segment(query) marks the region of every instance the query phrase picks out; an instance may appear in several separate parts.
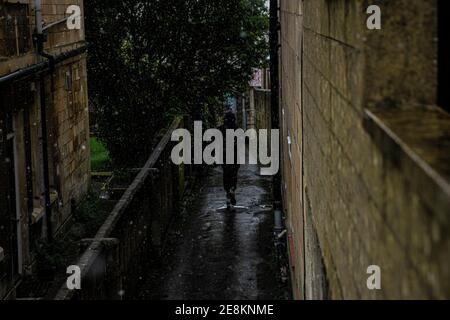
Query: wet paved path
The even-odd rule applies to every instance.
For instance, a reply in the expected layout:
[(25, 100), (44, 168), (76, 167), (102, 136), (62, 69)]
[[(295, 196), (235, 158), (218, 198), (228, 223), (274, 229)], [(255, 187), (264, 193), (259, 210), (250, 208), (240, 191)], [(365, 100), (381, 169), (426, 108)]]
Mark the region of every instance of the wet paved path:
[(271, 178), (259, 176), (258, 166), (240, 166), (238, 188), (236, 195), (239, 206), (248, 207), (244, 209), (238, 209), (233, 213), (221, 209), (225, 204), (225, 193), (222, 187), (222, 171), (221, 167), (211, 168), (202, 182), (203, 186), (197, 192), (198, 196), (193, 201), (182, 220), (178, 222), (170, 236), (167, 252), (158, 262), (154, 261), (142, 280), (141, 299), (184, 299), (188, 300), (203, 299), (282, 299), (287, 291), (279, 282), (274, 253), (273, 238), (273, 213), (271, 207)]

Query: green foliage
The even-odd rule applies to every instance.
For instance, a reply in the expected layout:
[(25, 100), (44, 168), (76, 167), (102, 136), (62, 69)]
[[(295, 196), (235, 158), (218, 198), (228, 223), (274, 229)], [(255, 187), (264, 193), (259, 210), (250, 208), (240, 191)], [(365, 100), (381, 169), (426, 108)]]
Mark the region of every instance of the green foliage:
[(86, 238), (93, 238), (108, 214), (110, 210), (103, 210), (100, 205), (99, 195), (94, 192), (90, 191), (84, 200), (79, 204), (74, 213), (73, 218), (73, 223), (70, 228), (63, 236), (56, 239), (51, 243), (44, 241), (39, 242), (37, 248), (37, 256), (38, 276), (44, 279), (53, 277), (58, 271), (63, 270), (69, 265), (74, 262), (73, 260), (78, 256), (79, 246), (79, 240)]
[(171, 120), (173, 115), (188, 114), (194, 119), (214, 122), (216, 115), (222, 111), (222, 102), (225, 92), (241, 92), (251, 78), (252, 68), (266, 65), (268, 57), (267, 39), (268, 19), (264, 0), (154, 0), (150, 1), (134, 0), (115, 1), (92, 0), (85, 2), (86, 28), (87, 39), (92, 45), (89, 54), (89, 73), (90, 97), (95, 100), (97, 125), (101, 140), (105, 142), (115, 165), (130, 165), (147, 156), (151, 146), (149, 142), (154, 134)]
[(103, 143), (96, 138), (92, 138), (90, 139), (91, 161), (91, 171), (96, 172), (102, 171), (107, 169), (110, 162), (110, 159), (108, 151)]

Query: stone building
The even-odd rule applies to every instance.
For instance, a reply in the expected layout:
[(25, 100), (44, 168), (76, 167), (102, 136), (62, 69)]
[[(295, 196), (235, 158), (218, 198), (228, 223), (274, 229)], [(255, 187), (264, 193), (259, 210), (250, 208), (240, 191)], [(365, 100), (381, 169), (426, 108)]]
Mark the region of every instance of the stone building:
[[(450, 137), (449, 64), (450, 55), (444, 34), (450, 20), (444, 6), (445, 0), (280, 0), (280, 117), (282, 133), (283, 202), (287, 218), (290, 260), (294, 294), (297, 299), (371, 299), (450, 298)], [(377, 4), (381, 10), (381, 29), (367, 28), (368, 7)], [(381, 289), (369, 290), (372, 272), (369, 266), (379, 266), (381, 273)]]
[(254, 69), (253, 79), (249, 83), (247, 90), (242, 94), (237, 96), (237, 119), (240, 126), (244, 129), (271, 129), (270, 90), (271, 86), (270, 73), (270, 68), (265, 68), (263, 69)]
[(74, 206), (87, 190), (90, 178), (88, 109), (85, 49), (82, 0), (0, 0), (0, 183), (0, 298), (13, 297), (15, 288), (24, 274), (32, 272), (35, 258), (36, 243), (41, 240), (50, 241), (58, 234), (69, 219)]

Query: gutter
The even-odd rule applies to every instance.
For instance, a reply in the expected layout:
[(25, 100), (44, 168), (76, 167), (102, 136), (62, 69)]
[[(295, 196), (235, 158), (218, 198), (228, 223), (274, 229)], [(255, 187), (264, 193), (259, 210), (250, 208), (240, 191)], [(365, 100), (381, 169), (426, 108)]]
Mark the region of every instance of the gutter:
[[(10, 82), (15, 81), (21, 80), (29, 76), (41, 73), (50, 71), (51, 69), (50, 61), (47, 60), (16, 71), (4, 76), (0, 77), (0, 85), (6, 84)], [(87, 51), (88, 47), (86, 44), (80, 47), (75, 49), (58, 55), (52, 56), (53, 60), (54, 66), (66, 60), (77, 56)]]

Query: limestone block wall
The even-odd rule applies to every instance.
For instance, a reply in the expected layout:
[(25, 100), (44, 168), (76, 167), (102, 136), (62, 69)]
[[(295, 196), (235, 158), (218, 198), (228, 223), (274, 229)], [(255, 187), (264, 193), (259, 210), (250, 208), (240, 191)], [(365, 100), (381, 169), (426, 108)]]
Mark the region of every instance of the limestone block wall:
[[(38, 62), (38, 58), (35, 53), (32, 41), (32, 35), (35, 29), (35, 9), (33, 0), (2, 0), (0, 3), (0, 14), (3, 19), (0, 22), (0, 75), (4, 75)], [(70, 5), (78, 5), (81, 10), (81, 29), (77, 30), (68, 30), (67, 23), (63, 22), (47, 30), (48, 38), (44, 47), (50, 54), (58, 54), (72, 49), (82, 44), (85, 38), (84, 33), (84, 9), (82, 0), (42, 0), (42, 12), (44, 23), (44, 27), (61, 20), (70, 15), (65, 12)]]
[[(444, 148), (449, 125), (447, 113), (436, 107), (437, 73), (437, 0), (404, 1), (320, 0), (281, 0), (281, 86), (284, 204), (287, 213), (294, 295), (298, 298), (371, 299), (449, 298), (450, 294), (449, 277), (450, 241), (448, 236), (450, 204), (450, 192), (444, 157), (428, 157), (427, 150), (440, 150), (431, 147), (435, 142)], [(382, 8), (382, 30), (368, 30), (366, 26), (366, 8), (375, 2)], [(382, 273), (382, 290), (367, 289), (367, 267), (378, 264)], [(446, 124), (430, 125), (437, 117)]]
[[(0, 263), (0, 298), (9, 293), (13, 295), (12, 287), (20, 275), (31, 271), (34, 259), (34, 243), (45, 235), (45, 220), (42, 215), (33, 215), (45, 208), (44, 197), (42, 156), (41, 103), (41, 94), (45, 95), (47, 109), (48, 143), (51, 197), (52, 205), (52, 223), (54, 234), (58, 233), (71, 215), (73, 207), (87, 192), (90, 180), (89, 122), (86, 59), (86, 54), (79, 54), (58, 64), (51, 72), (47, 70), (45, 74), (45, 92), (39, 92), (40, 77), (32, 75), (19, 81), (2, 84), (0, 100), (2, 107), (0, 111), (0, 152), (2, 167), (9, 169), (0, 175), (0, 180), (5, 187), (0, 190), (0, 228), (3, 232), (0, 243), (8, 260)], [(37, 55), (31, 39), (35, 26), (34, 0), (1, 0), (0, 8), (0, 77), (36, 64), (46, 60)], [(44, 49), (48, 54), (57, 55), (71, 51), (84, 45), (84, 28), (82, 11), (81, 30), (69, 30), (65, 21), (49, 29)], [(69, 5), (78, 5), (83, 10), (83, 0), (42, 0), (42, 10), (45, 27), (68, 16), (66, 10)], [(11, 191), (17, 188), (18, 203), (11, 203)], [(16, 159), (15, 168), (11, 169), (5, 159)], [(15, 226), (9, 222), (18, 215), (20, 227)], [(13, 148), (8, 138), (12, 134), (15, 140)], [(14, 177), (14, 170), (19, 173)]]
[(280, 19), (281, 25), (280, 40), (281, 44), (280, 55), (280, 85), (281, 109), (280, 120), (282, 159), (281, 157), (283, 182), (283, 193), (284, 207), (287, 213), (287, 223), (289, 234), (289, 247), (293, 290), (297, 297), (303, 296), (305, 267), (304, 254), (304, 227), (303, 210), (304, 206), (303, 193), (304, 186), (302, 172), (303, 168), (302, 157), (303, 150), (302, 135), (302, 92), (301, 88), (302, 66), (302, 50), (303, 24), (302, 5), (301, 1), (280, 1)]
[[(57, 209), (54, 216), (54, 222), (56, 229), (70, 216), (72, 207), (85, 195), (89, 186), (90, 177), (89, 119), (87, 85), (86, 57), (82, 56), (68, 61), (59, 67), (53, 75), (53, 87), (51, 95), (53, 99), (51, 106), (51, 134), (50, 138), (51, 144), (51, 154), (52, 160), (51, 173), (53, 180), (52, 186), (58, 193), (58, 201), (55, 205)], [(51, 83), (47, 89), (51, 90)]]

